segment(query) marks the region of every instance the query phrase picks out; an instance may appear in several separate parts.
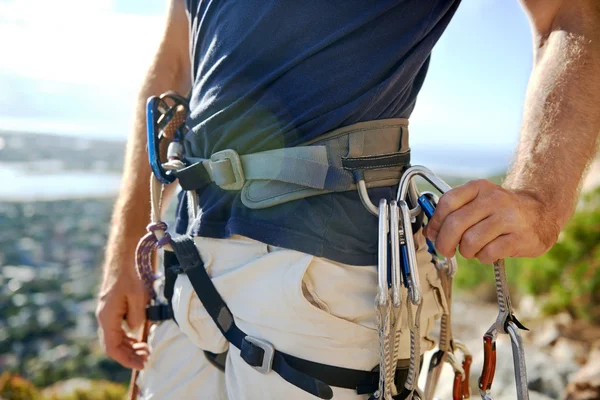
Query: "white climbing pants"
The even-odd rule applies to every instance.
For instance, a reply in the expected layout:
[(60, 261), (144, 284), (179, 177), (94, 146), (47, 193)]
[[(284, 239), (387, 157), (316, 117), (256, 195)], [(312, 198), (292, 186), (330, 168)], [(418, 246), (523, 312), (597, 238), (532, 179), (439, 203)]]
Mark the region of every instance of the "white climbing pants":
[[(375, 305), (377, 286), (377, 272), (374, 266), (352, 266), (290, 250), (274, 247), (240, 236), (234, 236), (227, 239), (195, 238), (196, 245), (215, 286), (233, 314), (238, 327), (247, 334), (270, 342), (277, 350), (316, 362), (356, 369), (371, 370), (379, 363)], [(179, 275), (175, 284), (173, 307), (179, 328), (171, 320), (157, 327), (151, 340), (152, 354), (140, 382), (145, 399), (315, 400), (313, 396), (290, 384), (274, 372), (264, 375), (256, 371), (242, 360), (238, 349), (226, 341), (198, 299), (186, 275)], [(447, 306), (443, 298), (439, 279), (427, 252), (423, 236), (419, 233), (416, 238), (418, 264), (424, 302), (421, 317), (421, 348), (423, 352), (432, 348), (434, 343), (426, 337)], [(224, 374), (206, 361), (202, 350), (219, 353), (229, 350)], [(409, 334), (404, 311), (400, 359), (409, 359)], [(368, 395), (357, 395), (354, 390), (333, 387), (334, 399), (368, 399)]]

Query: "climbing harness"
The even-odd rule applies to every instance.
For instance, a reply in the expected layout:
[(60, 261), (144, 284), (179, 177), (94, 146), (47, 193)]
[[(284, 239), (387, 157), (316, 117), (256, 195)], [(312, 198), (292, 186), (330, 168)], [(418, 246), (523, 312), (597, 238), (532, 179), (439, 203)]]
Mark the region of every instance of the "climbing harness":
[[(231, 149), (220, 150), (206, 159), (184, 155), (183, 139), (187, 104), (180, 96), (170, 93), (150, 98), (147, 103), (148, 153), (153, 174), (150, 181), (152, 212), (148, 233), (139, 243), (137, 256), (139, 276), (146, 282), (152, 300), (150, 306), (148, 315), (170, 316), (171, 310), (154, 292), (153, 283), (156, 278), (150, 264), (150, 253), (161, 246), (170, 262), (164, 296), (170, 301), (176, 274), (186, 274), (205, 309), (228, 342), (238, 349), (243, 360), (261, 374), (276, 373), (291, 384), (321, 399), (333, 398), (332, 386), (356, 390), (357, 394), (372, 394), (371, 399), (431, 400), (443, 363), (448, 362), (455, 371), (453, 400), (469, 397), (468, 378), (471, 356), (464, 346), (452, 337), (450, 311), (442, 316), (440, 348), (430, 366), (426, 390), (422, 393), (417, 384), (421, 361), (420, 317), (423, 304), (413, 236), (421, 226), (424, 213), (430, 219), (438, 202), (434, 193), (418, 193), (414, 178), (419, 175), (442, 193), (451, 190), (449, 186), (425, 167), (409, 165), (407, 119), (393, 119), (360, 123), (335, 130), (300, 146), (242, 155)], [(197, 191), (210, 184), (239, 192), (242, 203), (249, 208), (263, 208), (306, 197), (334, 192), (357, 190), (364, 207), (378, 217), (378, 287), (375, 302), (379, 343), (379, 366), (370, 371), (357, 370), (310, 361), (281, 352), (266, 340), (245, 334), (237, 325), (233, 315), (211, 281), (192, 238), (187, 235), (171, 238), (159, 213), (163, 186), (176, 180), (187, 193), (191, 212), (197, 212)], [(499, 331), (520, 339), (515, 327), (520, 326), (512, 314), (506, 288), (497, 282), (498, 299), (503, 301), (497, 323), (486, 333), (486, 343), (490, 343), (481, 384), (488, 391), (493, 379), (495, 354), (492, 345)], [(452, 279), (457, 267), (454, 259), (442, 260), (438, 257), (433, 242), (428, 245), (442, 283), (445, 300), (450, 304)], [(399, 184), (396, 199), (381, 199), (377, 207), (371, 202), (367, 189), (375, 187), (389, 187)], [(399, 359), (403, 315), (405, 311), (410, 339), (410, 358), (407, 363)], [(169, 138), (168, 159), (164, 163), (160, 157), (160, 145), (163, 138)], [(457, 352), (463, 353), (462, 363), (458, 361)], [(516, 348), (523, 354), (520, 340)]]

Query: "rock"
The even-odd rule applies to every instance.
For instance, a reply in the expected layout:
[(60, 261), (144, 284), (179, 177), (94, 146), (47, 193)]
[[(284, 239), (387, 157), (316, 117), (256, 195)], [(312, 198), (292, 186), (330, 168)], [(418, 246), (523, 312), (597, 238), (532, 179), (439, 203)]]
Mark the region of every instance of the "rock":
[(552, 348), (551, 353), (552, 358), (557, 362), (562, 363), (584, 364), (588, 357), (588, 347), (583, 343), (563, 338), (559, 338)]
[[(533, 391), (529, 391), (529, 400), (552, 400), (554, 399), (538, 392)], [(503, 395), (494, 397), (494, 400), (515, 400), (516, 398), (516, 392), (513, 391), (513, 393), (508, 393), (506, 391)]]
[(522, 297), (519, 303), (518, 312), (519, 318), (523, 320), (527, 320), (536, 319), (541, 315), (541, 309), (538, 303), (533, 296), (527, 295)]
[(557, 314), (554, 318), (554, 319), (559, 326), (562, 326), (566, 327), (571, 326), (573, 322), (573, 318), (570, 314), (566, 312), (564, 312)]
[[(528, 387), (531, 392), (536, 392), (536, 398), (544, 399), (549, 398), (557, 399), (561, 397), (569, 377), (580, 367), (574, 362), (561, 363), (555, 361), (550, 354), (530, 345), (526, 345), (526, 360), (528, 379)], [(497, 398), (516, 399), (515, 380), (512, 350), (508, 336), (502, 335), (497, 338), (497, 366), (492, 390)], [(473, 361), (472, 371), (481, 371), (483, 360), (483, 355), (479, 353)], [(472, 392), (477, 395), (478, 374), (471, 375), (471, 387), (476, 390)]]
[(531, 347), (527, 348), (526, 358), (528, 377), (528, 385), (529, 389), (549, 396), (556, 399), (561, 397), (569, 377), (580, 367), (574, 362), (558, 362), (552, 358), (549, 354)]
[(592, 351), (586, 365), (574, 375), (567, 387), (564, 399), (567, 400), (595, 400), (600, 399), (600, 346)]
[(536, 328), (536, 332), (535, 336), (533, 340), (536, 345), (542, 347), (547, 347), (553, 345), (557, 341), (560, 336), (560, 331), (556, 323), (552, 320), (548, 320), (543, 323), (541, 327)]

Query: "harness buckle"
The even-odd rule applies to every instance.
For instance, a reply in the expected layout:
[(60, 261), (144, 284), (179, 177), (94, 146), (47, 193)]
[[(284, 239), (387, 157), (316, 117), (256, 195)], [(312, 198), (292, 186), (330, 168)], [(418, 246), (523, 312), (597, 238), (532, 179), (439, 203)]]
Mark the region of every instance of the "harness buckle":
[[(265, 375), (271, 372), (275, 353), (275, 350), (272, 344), (264, 340), (247, 335), (242, 342), (241, 351), (240, 355), (253, 369)], [(258, 356), (256, 347), (263, 350), (261, 364), (256, 366), (256, 356)]]
[(215, 183), (221, 188), (225, 190), (237, 191), (242, 189), (246, 181), (244, 172), (242, 167), (242, 163), (239, 155), (234, 149), (227, 149), (214, 153), (210, 158), (210, 163)]

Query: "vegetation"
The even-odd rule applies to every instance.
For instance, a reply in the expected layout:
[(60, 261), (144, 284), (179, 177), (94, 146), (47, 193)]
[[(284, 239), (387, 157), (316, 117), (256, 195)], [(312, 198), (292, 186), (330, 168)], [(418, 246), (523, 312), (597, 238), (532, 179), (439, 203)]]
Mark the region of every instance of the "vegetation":
[(107, 381), (91, 381), (85, 380), (64, 382), (50, 388), (40, 391), (29, 381), (19, 376), (5, 372), (0, 377), (0, 399), (7, 400), (121, 400), (125, 398), (127, 391), (126, 386)]

